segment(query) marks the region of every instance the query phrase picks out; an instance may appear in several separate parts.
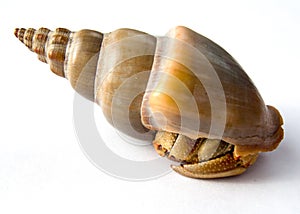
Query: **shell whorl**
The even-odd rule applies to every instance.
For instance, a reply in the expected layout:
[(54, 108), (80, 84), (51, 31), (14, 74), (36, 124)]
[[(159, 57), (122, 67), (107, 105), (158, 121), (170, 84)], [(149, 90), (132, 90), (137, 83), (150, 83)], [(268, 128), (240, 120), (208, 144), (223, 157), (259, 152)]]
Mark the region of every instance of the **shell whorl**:
[[(81, 30), (76, 32), (72, 32), (63, 28), (59, 28), (54, 31), (44, 28), (36, 30), (32, 28), (27, 29), (21, 28), (15, 30), (15, 36), (31, 50), (36, 53), (41, 61), (49, 64), (52, 71), (58, 75), (67, 78), (75, 90), (84, 97), (100, 105), (107, 120), (121, 131), (131, 136), (131, 133), (144, 133), (147, 131), (141, 122), (141, 118), (140, 111), (142, 96), (145, 89), (153, 61), (153, 57), (156, 45), (156, 39), (155, 37), (140, 31), (129, 29), (121, 29), (105, 34), (91, 30)], [(113, 103), (118, 103), (116, 108), (112, 108)], [(123, 85), (125, 90), (117, 90)], [(125, 112), (127, 112), (128, 117), (124, 117)], [(127, 81), (128, 84), (122, 84)]]
[(67, 29), (62, 28), (58, 28), (53, 32), (46, 28), (39, 28), (37, 31), (33, 28), (23, 29), (25, 28), (16, 28), (15, 31), (15, 36), (31, 50), (37, 54), (40, 61), (50, 64), (50, 69), (56, 74), (63, 77), (65, 76), (64, 71), (64, 63), (66, 52), (68, 42), (71, 31)]

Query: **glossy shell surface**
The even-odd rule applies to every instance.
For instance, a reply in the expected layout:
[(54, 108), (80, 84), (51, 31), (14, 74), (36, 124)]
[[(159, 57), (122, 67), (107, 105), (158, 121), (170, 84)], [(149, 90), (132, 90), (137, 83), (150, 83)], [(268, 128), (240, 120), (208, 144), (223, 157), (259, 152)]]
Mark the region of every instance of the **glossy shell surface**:
[(257, 89), (249, 77), (233, 57), (217, 44), (202, 35), (182, 26), (171, 29), (164, 37), (158, 37), (139, 31), (131, 29), (119, 29), (109, 33), (103, 33), (92, 30), (82, 30), (75, 32), (62, 28), (52, 31), (46, 28), (34, 29), (15, 29), (15, 36), (31, 50), (37, 54), (39, 60), (49, 64), (52, 72), (69, 80), (72, 86), (79, 94), (100, 105), (107, 120), (117, 129), (132, 137), (141, 138), (147, 134), (152, 138), (157, 131), (153, 144), (159, 154), (180, 162), (183, 165), (171, 167), (177, 172), (186, 176), (198, 178), (213, 178), (230, 176), (243, 173), (248, 167), (254, 163), (259, 153), (274, 150), (283, 138), (282, 119), (280, 113), (273, 107), (265, 104)]

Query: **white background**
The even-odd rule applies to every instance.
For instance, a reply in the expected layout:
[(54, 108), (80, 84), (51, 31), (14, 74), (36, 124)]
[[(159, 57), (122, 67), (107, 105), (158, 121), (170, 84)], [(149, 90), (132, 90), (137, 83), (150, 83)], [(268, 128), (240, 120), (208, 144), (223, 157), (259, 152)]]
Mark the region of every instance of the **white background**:
[[(300, 145), (299, 141), (300, 125), (299, 64), (300, 54), (300, 6), (299, 1), (235, 1), (231, 0), (227, 1), (165, 1), (161, 0), (141, 1), (63, 1), (28, 1), (0, 1), (0, 56), (1, 64), (0, 91), (1, 95), (0, 118), (0, 213), (98, 213), (102, 212), (161, 213), (300, 213)], [(168, 30), (177, 25), (184, 25), (210, 38), (219, 44), (235, 57), (255, 83), (266, 103), (278, 107), (284, 119), (285, 138), (277, 150), (270, 153), (262, 154), (255, 165), (244, 174), (238, 177), (214, 180), (197, 180), (184, 177), (172, 172), (158, 179), (142, 182), (131, 182), (117, 179), (104, 173), (91, 164), (82, 151), (77, 141), (73, 123), (73, 90), (67, 81), (51, 73), (48, 66), (38, 61), (35, 55), (29, 51), (13, 36), (14, 27), (47, 27), (51, 29), (58, 27), (66, 27), (72, 30), (87, 28), (107, 32), (123, 27), (138, 29), (156, 35), (164, 35)]]

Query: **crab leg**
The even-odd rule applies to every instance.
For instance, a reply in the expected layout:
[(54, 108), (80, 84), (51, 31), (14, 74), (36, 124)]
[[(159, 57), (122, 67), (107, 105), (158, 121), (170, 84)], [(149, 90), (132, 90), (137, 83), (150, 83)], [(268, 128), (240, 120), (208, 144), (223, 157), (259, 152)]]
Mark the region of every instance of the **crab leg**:
[(245, 170), (246, 172), (246, 168), (241, 165), (242, 161), (234, 159), (232, 154), (227, 154), (223, 156), (209, 161), (192, 164), (185, 164), (178, 166), (171, 165), (173, 166), (171, 166), (173, 170), (182, 175), (183, 175), (194, 178), (214, 178), (227, 177), (242, 174)]

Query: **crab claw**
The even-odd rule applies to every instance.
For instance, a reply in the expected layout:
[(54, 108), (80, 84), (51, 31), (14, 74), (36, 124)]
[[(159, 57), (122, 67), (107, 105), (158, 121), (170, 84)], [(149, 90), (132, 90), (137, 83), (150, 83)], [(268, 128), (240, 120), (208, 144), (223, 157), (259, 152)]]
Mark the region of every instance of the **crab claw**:
[(205, 179), (226, 177), (233, 176), (241, 174), (246, 171), (246, 169), (256, 161), (258, 154), (246, 156), (245, 158), (237, 158), (239, 159), (234, 158), (232, 153), (230, 153), (225, 155), (218, 158), (203, 162), (192, 164), (182, 164), (178, 166), (171, 165), (173, 170), (180, 174), (188, 177)]
[(170, 159), (182, 163), (178, 166), (172, 165), (172, 169), (178, 173), (185, 176), (195, 178), (217, 178), (233, 176), (241, 174), (246, 171), (247, 168), (255, 162), (258, 156), (258, 153), (245, 155), (246, 156), (238, 156), (235, 152), (235, 146), (219, 140), (205, 139), (205, 138), (194, 140), (182, 135), (168, 132), (158, 132), (153, 143), (154, 147), (159, 155), (164, 156)]

